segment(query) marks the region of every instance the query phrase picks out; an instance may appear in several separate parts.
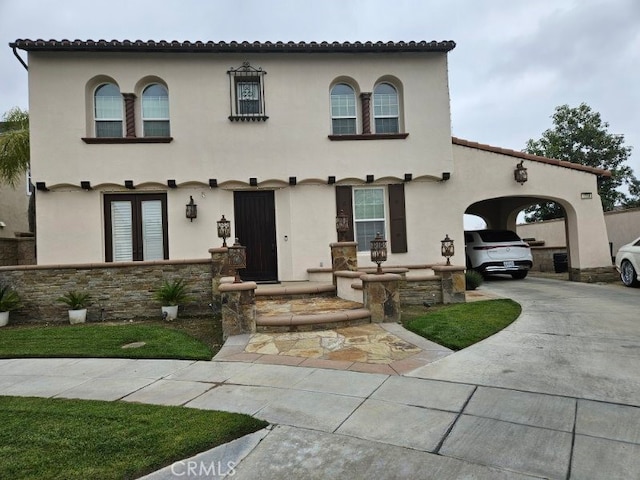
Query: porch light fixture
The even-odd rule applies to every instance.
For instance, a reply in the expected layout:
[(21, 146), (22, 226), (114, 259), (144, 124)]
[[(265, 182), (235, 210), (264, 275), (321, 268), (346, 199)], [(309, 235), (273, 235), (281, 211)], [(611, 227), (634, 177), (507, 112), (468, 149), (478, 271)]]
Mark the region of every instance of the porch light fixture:
[(195, 204), (192, 196), (190, 196), (190, 201), (186, 206), (186, 218), (189, 218), (191, 222), (192, 222), (194, 218), (197, 218), (197, 204)]
[(49, 191), (49, 190), (46, 186), (46, 182), (36, 182), (36, 189), (39, 191)]
[(380, 233), (377, 233), (375, 238), (370, 242), (371, 246), (370, 254), (372, 262), (377, 264), (376, 274), (382, 274), (381, 263), (387, 260), (387, 241), (383, 239)]
[(349, 216), (341, 209), (336, 217), (336, 230), (338, 234), (338, 241), (341, 242), (345, 241), (346, 232), (350, 231), (349, 230)]
[(586, 199), (592, 199), (593, 197), (593, 196), (592, 192), (581, 192), (581, 199), (585, 200)]
[(228, 263), (229, 267), (235, 270), (235, 276), (234, 283), (243, 283), (239, 275), (239, 270), (246, 268), (246, 247), (240, 244), (238, 239), (236, 237), (234, 245), (228, 247)]
[(212, 188), (218, 188), (217, 179), (213, 178), (211, 179), (209, 179), (209, 187)]
[(521, 184), (522, 186), (528, 179), (528, 175), (527, 170), (523, 165), (523, 161), (519, 162), (521, 163), (518, 163), (514, 171), (514, 175), (515, 181)]
[(217, 223), (217, 233), (218, 237), (223, 239), (223, 243), (222, 247), (227, 247), (226, 238), (230, 238), (230, 221), (227, 220), (223, 214), (221, 219)]
[(135, 189), (134, 185), (132, 180), (125, 180), (125, 187), (128, 189)]
[(176, 180), (174, 179), (170, 179), (168, 180), (167, 181), (167, 185), (168, 187), (174, 189), (172, 188), (177, 188)]
[(88, 191), (92, 189), (90, 181), (81, 181), (81, 188)]
[(450, 257), (454, 256), (455, 251), (454, 242), (453, 240), (449, 238), (447, 233), (445, 237), (441, 242), (441, 255), (447, 259), (446, 264), (447, 266), (451, 266)]

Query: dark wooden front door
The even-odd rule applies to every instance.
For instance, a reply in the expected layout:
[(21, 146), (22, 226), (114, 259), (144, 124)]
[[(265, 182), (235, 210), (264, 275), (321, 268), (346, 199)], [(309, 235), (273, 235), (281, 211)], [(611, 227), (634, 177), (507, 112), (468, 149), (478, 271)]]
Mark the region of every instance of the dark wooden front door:
[(235, 191), (234, 198), (235, 231), (240, 243), (246, 247), (247, 261), (247, 268), (240, 272), (243, 279), (258, 281), (278, 281), (277, 265), (276, 236), (274, 191)]

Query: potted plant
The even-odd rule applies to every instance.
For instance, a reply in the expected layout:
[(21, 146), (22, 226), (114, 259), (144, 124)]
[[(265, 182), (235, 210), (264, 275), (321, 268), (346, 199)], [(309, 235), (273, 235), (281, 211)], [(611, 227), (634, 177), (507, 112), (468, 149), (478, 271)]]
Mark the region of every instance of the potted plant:
[(8, 325), (9, 316), (9, 312), (18, 308), (21, 306), (21, 301), (20, 297), (16, 291), (7, 285), (0, 285), (0, 327)]
[(85, 292), (70, 291), (56, 300), (65, 304), (69, 307), (68, 315), (69, 314), (69, 322), (72, 324), (84, 323), (86, 321), (87, 307), (90, 302), (90, 295)]
[(161, 306), (162, 315), (165, 320), (173, 320), (177, 318), (179, 305), (191, 299), (191, 297), (187, 292), (187, 285), (183, 279), (179, 279), (171, 281), (165, 279), (162, 285), (154, 294), (154, 298), (161, 303), (162, 307)]

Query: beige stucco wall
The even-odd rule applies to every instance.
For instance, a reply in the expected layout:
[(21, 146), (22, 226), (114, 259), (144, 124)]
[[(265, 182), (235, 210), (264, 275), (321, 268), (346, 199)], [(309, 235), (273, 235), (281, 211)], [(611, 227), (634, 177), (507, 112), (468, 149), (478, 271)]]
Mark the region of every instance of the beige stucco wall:
[[(612, 243), (612, 253), (615, 254), (621, 246), (631, 242), (640, 236), (640, 208), (619, 211), (605, 212), (604, 216), (608, 237), (608, 241)], [(546, 245), (553, 246), (566, 246), (564, 230), (564, 220), (553, 220), (549, 221), (527, 224), (522, 224), (517, 226), (517, 231), (520, 236), (527, 237), (532, 237), (538, 240), (544, 240)]]
[[(569, 235), (571, 262), (572, 267), (581, 269), (601, 267), (610, 265), (610, 260), (607, 235), (601, 203), (597, 194), (596, 176), (591, 174), (540, 162), (524, 161), (524, 167), (528, 169), (528, 181), (521, 185), (514, 181), (513, 172), (519, 160), (509, 156), (462, 146), (454, 145), (453, 151), (456, 175), (451, 181), (459, 182), (461, 194), (455, 199), (459, 208), (465, 209), (470, 205), (490, 198), (513, 197), (503, 203), (512, 206), (511, 211), (506, 210), (501, 214), (507, 218), (506, 228), (516, 229), (516, 217), (521, 209), (542, 199), (556, 200), (564, 206), (569, 219)], [(581, 192), (593, 192), (593, 198), (588, 200), (581, 199)]]
[(29, 196), (27, 195), (26, 182), (24, 175), (17, 183), (15, 188), (5, 184), (0, 184), (0, 221), (4, 223), (5, 227), (0, 227), (0, 237), (14, 237), (15, 233), (22, 232), (29, 232), (28, 213)]

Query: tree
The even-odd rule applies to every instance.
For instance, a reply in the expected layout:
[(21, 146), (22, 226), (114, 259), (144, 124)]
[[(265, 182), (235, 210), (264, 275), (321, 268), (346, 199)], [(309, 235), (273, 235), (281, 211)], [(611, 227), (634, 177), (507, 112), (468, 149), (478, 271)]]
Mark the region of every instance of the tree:
[[(602, 121), (599, 113), (593, 111), (587, 104), (583, 103), (574, 109), (567, 105), (557, 106), (552, 117), (553, 128), (547, 129), (539, 140), (530, 139), (527, 143), (525, 151), (531, 154), (562, 160), (611, 171), (611, 177), (599, 177), (599, 193), (605, 211), (613, 210), (616, 205), (631, 206), (640, 203), (640, 183), (634, 175), (633, 170), (626, 163), (631, 153), (632, 147), (624, 145), (624, 135), (608, 133), (609, 123)], [(563, 217), (564, 213), (562, 208), (554, 202), (547, 202), (531, 207), (524, 212), (530, 215), (525, 217), (527, 221), (537, 221)], [(624, 186), (628, 187), (628, 194), (619, 189)]]
[(2, 124), (0, 124), (0, 181), (14, 187), (20, 179), (24, 173), (28, 172), (30, 155), (29, 150), (29, 118), (27, 112), (16, 107), (5, 113)]

